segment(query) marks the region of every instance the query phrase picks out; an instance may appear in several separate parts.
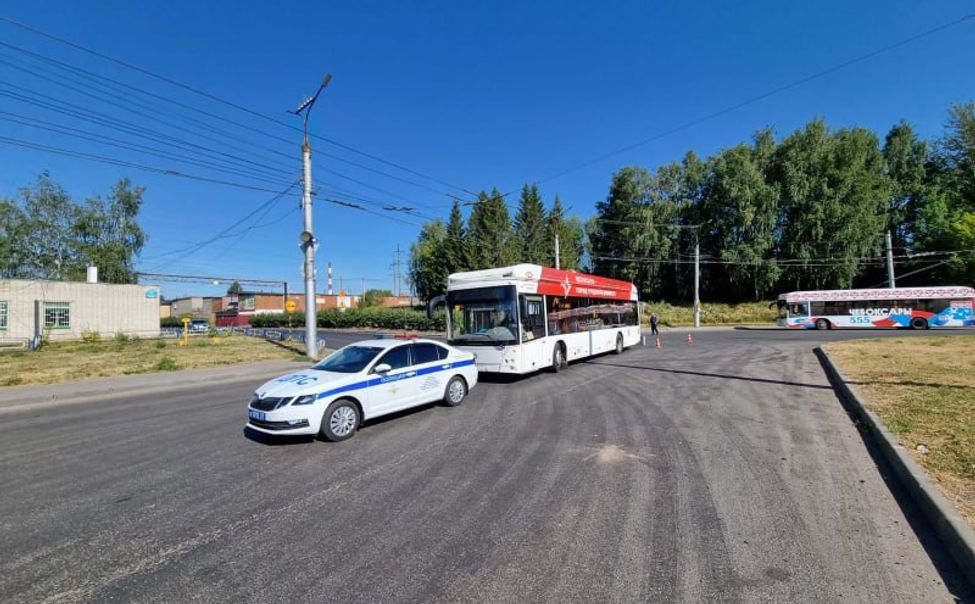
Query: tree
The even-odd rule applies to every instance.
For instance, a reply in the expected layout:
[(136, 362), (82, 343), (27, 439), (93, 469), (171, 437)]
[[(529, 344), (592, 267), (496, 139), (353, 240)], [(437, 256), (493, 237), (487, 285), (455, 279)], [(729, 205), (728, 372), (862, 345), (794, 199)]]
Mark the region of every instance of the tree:
[(545, 215), (544, 206), (537, 185), (526, 185), (522, 189), (518, 210), (515, 217), (514, 226), (514, 240), (519, 256), (517, 261), (535, 264), (543, 264), (547, 256), (547, 249)]
[(0, 199), (0, 279), (30, 278), (30, 274), (27, 271), (27, 259), (25, 255), (27, 248), (26, 216), (17, 204), (12, 200)]
[[(101, 280), (112, 283), (135, 283), (134, 258), (139, 255), (147, 240), (147, 236), (138, 224), (137, 217), (141, 207), (144, 187), (132, 187), (129, 179), (122, 179), (112, 187), (107, 200), (97, 197), (88, 199), (85, 206), (77, 210), (77, 217), (73, 230), (79, 247), (78, 252), (80, 264), (98, 266)], [(83, 274), (84, 267), (77, 267), (76, 278)]]
[(782, 194), (783, 210), (780, 255), (791, 263), (784, 273), (785, 281), (797, 289), (849, 288), (862, 267), (862, 258), (879, 252), (885, 220), (885, 207), (891, 195), (877, 136), (863, 128), (842, 129), (831, 134), (822, 119), (816, 119), (784, 140), (778, 150), (774, 172)]
[(479, 196), (469, 219), (466, 239), (468, 253), (472, 269), (484, 269), (512, 264), (517, 260), (517, 251), (513, 249), (512, 240), (511, 223), (506, 203), (501, 193), (495, 187), (490, 195), (482, 191)]
[(890, 130), (886, 136), (883, 151), (885, 171), (890, 181), (890, 194), (886, 209), (886, 228), (891, 231), (895, 246), (903, 247), (912, 243), (914, 238), (913, 226), (916, 220), (926, 183), (926, 166), (928, 153), (926, 143), (918, 139), (912, 127), (906, 121), (901, 121)]
[(141, 251), (147, 238), (137, 221), (144, 189), (140, 187), (133, 188), (126, 178), (113, 186), (107, 198), (95, 197), (86, 200), (84, 205), (75, 204), (65, 190), (45, 173), (40, 175), (34, 185), (22, 188), (20, 204), (9, 200), (0, 202), (0, 273), (27, 279), (55, 279), (84, 280), (86, 266), (98, 266), (102, 281), (114, 283), (135, 283), (134, 259)]
[(370, 289), (363, 292), (363, 293), (359, 301), (359, 307), (363, 308), (381, 306), (385, 298), (393, 296), (392, 290), (382, 289)]
[(470, 263), (466, 240), (466, 230), (464, 226), (464, 221), (459, 202), (455, 200), (452, 207), (446, 229), (446, 239), (444, 245), (444, 259), (448, 274), (458, 272), (469, 271)]
[(949, 116), (946, 126), (946, 133), (937, 145), (936, 157), (943, 170), (951, 174), (951, 185), (958, 196), (958, 200), (966, 210), (975, 209), (975, 100), (967, 103), (952, 106), (949, 111)]
[(445, 250), (447, 228), (440, 219), (424, 224), (417, 240), (411, 247), (410, 253), (409, 278), (418, 297), (424, 300), (428, 300), (432, 297), (446, 291), (448, 272)]
[(555, 239), (557, 234), (559, 239), (559, 268), (566, 270), (579, 270), (585, 245), (585, 229), (578, 217), (566, 218), (560, 198), (556, 195), (553, 205), (546, 217), (546, 223), (545, 252), (541, 263), (547, 266), (556, 266), (555, 259)]
[(758, 162), (756, 149), (745, 144), (720, 152), (715, 161), (701, 204), (701, 213), (709, 219), (701, 234), (702, 246), (723, 262), (729, 263), (720, 271), (711, 271), (710, 291), (726, 299), (750, 298), (759, 301), (771, 292), (779, 276), (779, 269), (774, 260), (776, 243), (775, 230), (778, 217), (778, 190), (767, 182)]
[(241, 293), (242, 288), (239, 282), (235, 280), (232, 284), (228, 287), (227, 292), (228, 295), (236, 295)]

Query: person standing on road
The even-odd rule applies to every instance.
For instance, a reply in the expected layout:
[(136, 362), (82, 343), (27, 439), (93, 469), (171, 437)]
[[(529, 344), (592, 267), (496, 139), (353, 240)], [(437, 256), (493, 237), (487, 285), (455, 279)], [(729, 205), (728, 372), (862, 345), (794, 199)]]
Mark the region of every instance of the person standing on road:
[(658, 328), (658, 317), (656, 313), (652, 313), (650, 319), (650, 323), (652, 334), (653, 336), (659, 335)]

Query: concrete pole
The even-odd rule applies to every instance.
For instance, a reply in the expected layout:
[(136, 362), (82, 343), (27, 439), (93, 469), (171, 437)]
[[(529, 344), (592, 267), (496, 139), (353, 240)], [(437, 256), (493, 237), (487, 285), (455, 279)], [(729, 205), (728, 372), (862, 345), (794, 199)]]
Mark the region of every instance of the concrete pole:
[(559, 234), (556, 232), (554, 241), (555, 253), (555, 268), (560, 270), (560, 247)]
[(887, 258), (888, 284), (889, 288), (896, 288), (895, 281), (893, 258), (892, 239), (891, 233), (888, 229), (886, 233), (886, 254)]
[(700, 302), (699, 295), (700, 273), (700, 248), (698, 238), (696, 238), (695, 245), (694, 283), (694, 302), (693, 306), (694, 326), (696, 328), (700, 327)]
[[(317, 345), (317, 310), (315, 286), (315, 265), (314, 261), (315, 247), (315, 240), (314, 238), (304, 243), (305, 260), (304, 264), (305, 298), (305, 321), (306, 355), (313, 360), (317, 360), (318, 356)], [(302, 149), (303, 163), (303, 199), (304, 227), (305, 233), (313, 234), (311, 146), (308, 141), (306, 128)]]

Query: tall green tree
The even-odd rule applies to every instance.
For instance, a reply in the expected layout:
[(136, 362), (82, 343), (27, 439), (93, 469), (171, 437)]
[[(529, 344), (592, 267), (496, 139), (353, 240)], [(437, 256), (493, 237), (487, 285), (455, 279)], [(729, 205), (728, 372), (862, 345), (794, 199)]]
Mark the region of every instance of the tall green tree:
[(508, 265), (517, 261), (517, 251), (512, 244), (513, 238), (510, 216), (503, 196), (495, 187), (490, 194), (481, 192), (469, 219), (466, 239), (468, 252), (472, 269), (483, 269)]
[(235, 295), (240, 294), (242, 290), (242, 286), (239, 282), (235, 280), (231, 284), (228, 288), (226, 293), (229, 295)]
[[(74, 236), (78, 247), (79, 259), (82, 264), (98, 266), (100, 280), (111, 283), (136, 283), (134, 263), (147, 241), (147, 236), (136, 220), (141, 209), (144, 187), (133, 187), (129, 179), (123, 179), (112, 187), (107, 199), (99, 197), (89, 198), (84, 206), (78, 209), (77, 218), (73, 226)], [(71, 277), (78, 278), (83, 274), (83, 267), (78, 267)]]
[(79, 209), (60, 185), (53, 181), (47, 173), (42, 173), (33, 186), (21, 188), (22, 205), (26, 219), (24, 227), (29, 236), (22, 241), (25, 264), (25, 276), (36, 279), (63, 280), (83, 269), (83, 263), (78, 256), (78, 243), (75, 226), (78, 219)]
[(784, 140), (778, 150), (775, 171), (783, 203), (781, 256), (799, 261), (785, 269), (784, 278), (789, 286), (799, 289), (850, 288), (861, 269), (863, 257), (877, 253), (882, 242), (886, 208), (890, 195), (889, 181), (884, 171), (883, 158), (876, 135), (863, 128), (842, 129), (832, 134), (822, 119), (816, 119)]
[(519, 256), (518, 261), (535, 264), (543, 264), (547, 256), (546, 236), (545, 210), (537, 184), (530, 185), (525, 184), (522, 189), (518, 209), (515, 216), (514, 227), (514, 242), (517, 247)]
[(585, 242), (585, 232), (584, 227), (578, 217), (566, 217), (564, 209), (559, 196), (556, 195), (552, 207), (546, 215), (546, 225), (544, 253), (541, 263), (545, 266), (556, 267), (555, 256), (555, 239), (557, 234), (559, 240), (559, 268), (566, 270), (580, 270)]
[(445, 263), (448, 274), (470, 270), (470, 262), (466, 240), (466, 232), (464, 221), (459, 202), (455, 200), (452, 207), (446, 229), (446, 238), (444, 246)]
[(883, 152), (885, 171), (890, 181), (890, 194), (886, 208), (886, 223), (885, 228), (891, 231), (895, 247), (903, 247), (910, 245), (914, 239), (913, 228), (926, 187), (926, 166), (928, 159), (928, 151), (926, 143), (918, 138), (911, 125), (905, 121), (901, 121), (890, 130), (885, 138)]
[(0, 279), (30, 278), (27, 266), (28, 260), (25, 253), (27, 249), (27, 218), (17, 203), (8, 199), (0, 199)]
[(448, 272), (445, 250), (447, 227), (440, 219), (424, 224), (417, 240), (410, 247), (409, 279), (417, 296), (424, 300), (428, 300), (432, 297), (446, 291)]
[(714, 161), (713, 169), (701, 203), (702, 214), (708, 217), (705, 226), (701, 229), (702, 247), (709, 250), (719, 260), (728, 264), (720, 265), (721, 271), (711, 271), (710, 291), (726, 299), (746, 299), (761, 300), (772, 292), (779, 276), (779, 269), (774, 260), (776, 245), (775, 230), (778, 218), (778, 189), (768, 183), (760, 167), (756, 148), (743, 144), (721, 152)]

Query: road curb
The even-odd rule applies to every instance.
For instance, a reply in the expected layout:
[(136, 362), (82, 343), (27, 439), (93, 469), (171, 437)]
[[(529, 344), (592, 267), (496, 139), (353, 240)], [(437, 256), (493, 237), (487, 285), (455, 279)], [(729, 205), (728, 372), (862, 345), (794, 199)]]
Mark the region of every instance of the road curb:
[(931, 482), (924, 471), (886, 428), (878, 417), (868, 409), (859, 395), (825, 350), (818, 346), (813, 350), (824, 366), (828, 379), (849, 413), (862, 423), (924, 516), (932, 526), (970, 584), (975, 587), (975, 532), (957, 510)]
[[(22, 392), (0, 392), (0, 415), (25, 411), (98, 401), (102, 401), (134, 394), (191, 389), (204, 384), (218, 384), (252, 380), (257, 381), (300, 368), (300, 364), (294, 362), (295, 368), (288, 367), (288, 362), (274, 363), (261, 363), (226, 366), (218, 369), (236, 369), (236, 371), (220, 371), (214, 375), (211, 368), (173, 372), (144, 374), (138, 377), (156, 378), (150, 381), (118, 384), (117, 380), (128, 376), (119, 376), (98, 381), (68, 383), (26, 387)], [(50, 391), (58, 387), (75, 387), (74, 393), (62, 394)], [(164, 377), (183, 378), (177, 382), (158, 383), (158, 379)], [(38, 389), (33, 392), (29, 389)]]

